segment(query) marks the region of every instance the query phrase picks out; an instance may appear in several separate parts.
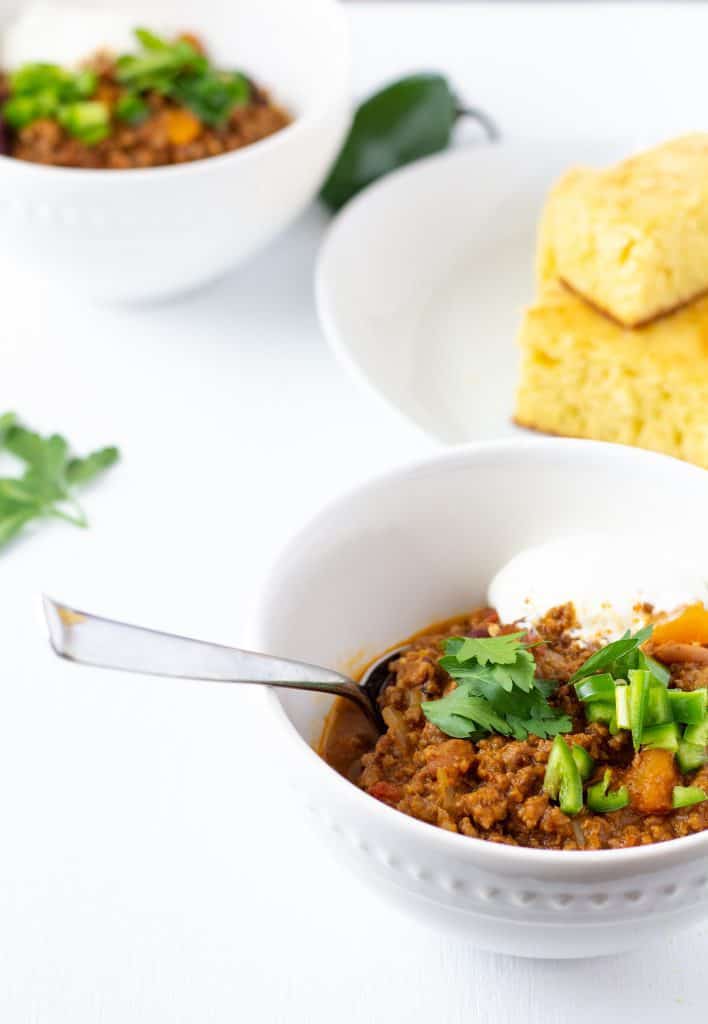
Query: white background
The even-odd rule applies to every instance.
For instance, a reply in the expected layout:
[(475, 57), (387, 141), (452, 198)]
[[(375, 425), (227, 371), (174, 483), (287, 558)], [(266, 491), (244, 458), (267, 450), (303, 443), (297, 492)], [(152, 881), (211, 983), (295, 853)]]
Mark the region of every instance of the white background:
[[(0, 317), (0, 408), (15, 408), (32, 426), (61, 430), (83, 447), (116, 442), (124, 462), (85, 497), (93, 528), (87, 534), (61, 525), (45, 527), (0, 555), (0, 1020), (9, 1024), (147, 1024), (365, 1021), (584, 1022), (641, 1017), (645, 1022), (705, 1019), (706, 928), (612, 962), (525, 962), (482, 953), (398, 916), (340, 869), (310, 836), (282, 780), (287, 769), (267, 747), (266, 725), (246, 693), (234, 687), (137, 679), (72, 668), (51, 658), (37, 611), (40, 591), (156, 626), (238, 644), (246, 642), (248, 617), (264, 568), (286, 536), (333, 493), (371, 472), (434, 448), (355, 388), (326, 351), (313, 308), (311, 269), (326, 217), (314, 210), (253, 263), (204, 292), (161, 307), (119, 311), (90, 308), (82, 300), (80, 279), (68, 295), (2, 270)], [(630, 143), (705, 124), (708, 7), (657, 6), (415, 5), (380, 3), (351, 5), (357, 93), (401, 71), (427, 66), (449, 70), (462, 95), (494, 112), (508, 136), (626, 136)]]

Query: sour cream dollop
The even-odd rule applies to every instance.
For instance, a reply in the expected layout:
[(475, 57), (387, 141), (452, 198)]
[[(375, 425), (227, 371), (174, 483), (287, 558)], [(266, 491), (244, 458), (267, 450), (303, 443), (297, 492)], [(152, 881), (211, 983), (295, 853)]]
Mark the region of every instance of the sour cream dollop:
[(671, 612), (685, 605), (708, 597), (708, 586), (691, 565), (662, 553), (658, 546), (603, 534), (584, 534), (524, 549), (499, 570), (489, 586), (488, 601), (497, 611), (502, 622), (520, 621), (531, 626), (553, 607), (572, 600), (580, 626), (576, 632), (580, 639), (608, 642), (620, 636), (628, 629), (635, 631), (647, 623), (647, 613), (641, 607), (647, 602), (657, 611)]

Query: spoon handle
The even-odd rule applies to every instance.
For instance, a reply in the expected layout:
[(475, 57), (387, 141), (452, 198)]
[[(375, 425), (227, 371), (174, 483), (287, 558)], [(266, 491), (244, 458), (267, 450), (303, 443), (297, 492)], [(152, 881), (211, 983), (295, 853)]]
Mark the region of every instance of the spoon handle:
[(332, 693), (353, 699), (371, 717), (371, 709), (367, 696), (351, 679), (332, 670), (308, 664), (156, 631), (86, 613), (44, 596), (44, 608), (52, 647), (57, 655), (76, 663), (136, 673), (216, 682), (258, 684)]

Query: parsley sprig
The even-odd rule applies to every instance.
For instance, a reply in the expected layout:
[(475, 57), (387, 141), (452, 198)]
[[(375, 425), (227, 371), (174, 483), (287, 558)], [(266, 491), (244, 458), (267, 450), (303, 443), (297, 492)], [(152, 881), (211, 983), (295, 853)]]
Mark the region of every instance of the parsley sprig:
[(526, 635), (522, 632), (486, 638), (453, 637), (446, 640), (444, 646), (445, 654), (438, 662), (457, 684), (453, 691), (441, 699), (422, 703), (422, 709), (426, 718), (448, 735), (457, 738), (478, 739), (492, 732), (522, 740), (531, 734), (544, 738), (571, 731), (572, 720), (549, 704), (547, 698), (556, 686), (549, 681), (535, 678), (536, 663), (529, 646), (521, 640)]
[(0, 545), (4, 544), (19, 533), (31, 520), (45, 518), (60, 518), (79, 527), (86, 527), (89, 523), (73, 495), (74, 486), (85, 484), (117, 461), (119, 454), (116, 447), (103, 448), (83, 457), (73, 455), (65, 438), (57, 434), (44, 437), (20, 424), (13, 412), (0, 416), (0, 448), (14, 456), (23, 464), (23, 470), (19, 476), (0, 477)]

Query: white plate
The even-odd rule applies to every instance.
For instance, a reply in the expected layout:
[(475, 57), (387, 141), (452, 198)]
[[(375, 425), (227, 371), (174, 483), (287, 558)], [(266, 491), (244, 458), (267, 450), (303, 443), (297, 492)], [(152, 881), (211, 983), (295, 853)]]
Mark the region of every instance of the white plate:
[(486, 147), (466, 147), (421, 161), (386, 178), (352, 201), (334, 222), (321, 249), (316, 278), (318, 313), (331, 346), (344, 364), (386, 402), (428, 434), (448, 444), (502, 437), (521, 432), (511, 422), (517, 367), (515, 336), (523, 306), (532, 299), (536, 226), (544, 198), (552, 182), (572, 163), (607, 164), (625, 154), (626, 146), (610, 141), (599, 143), (507, 143)]

